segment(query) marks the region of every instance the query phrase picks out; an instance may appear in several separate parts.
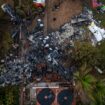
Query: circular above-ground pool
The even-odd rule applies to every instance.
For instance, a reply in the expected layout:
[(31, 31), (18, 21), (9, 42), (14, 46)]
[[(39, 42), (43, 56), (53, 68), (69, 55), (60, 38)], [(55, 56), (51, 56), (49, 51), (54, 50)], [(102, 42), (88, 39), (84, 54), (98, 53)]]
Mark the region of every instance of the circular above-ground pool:
[(39, 92), (37, 96), (37, 100), (40, 104), (41, 105), (51, 105), (53, 102), (55, 98), (55, 96), (52, 90), (48, 88), (44, 88), (46, 89), (43, 89)]
[(59, 93), (57, 97), (57, 102), (58, 100), (59, 105), (72, 105), (73, 97), (73, 92), (71, 90), (67, 89), (63, 90)]

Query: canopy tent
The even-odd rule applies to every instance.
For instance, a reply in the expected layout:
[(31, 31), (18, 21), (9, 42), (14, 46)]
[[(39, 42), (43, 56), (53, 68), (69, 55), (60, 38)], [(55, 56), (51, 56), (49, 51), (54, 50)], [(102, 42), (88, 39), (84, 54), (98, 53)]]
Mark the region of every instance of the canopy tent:
[(35, 7), (45, 7), (45, 0), (33, 0), (33, 3)]

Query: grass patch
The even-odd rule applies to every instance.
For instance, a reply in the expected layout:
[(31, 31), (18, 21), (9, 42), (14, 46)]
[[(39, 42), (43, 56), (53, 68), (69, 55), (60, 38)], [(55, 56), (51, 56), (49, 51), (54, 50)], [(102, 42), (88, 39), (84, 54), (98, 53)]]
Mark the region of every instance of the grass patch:
[(95, 19), (96, 19), (101, 21), (101, 26), (105, 28), (105, 13), (101, 14), (103, 13), (98, 13), (95, 11), (94, 10), (94, 15)]

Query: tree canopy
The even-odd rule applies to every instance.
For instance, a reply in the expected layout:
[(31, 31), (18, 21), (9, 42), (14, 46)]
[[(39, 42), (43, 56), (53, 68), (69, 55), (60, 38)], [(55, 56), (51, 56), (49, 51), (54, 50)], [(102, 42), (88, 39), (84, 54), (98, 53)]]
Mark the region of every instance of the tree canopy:
[(75, 60), (80, 62), (81, 63), (85, 62), (89, 64), (90, 65), (91, 65), (97, 62), (97, 57), (96, 59), (97, 53), (98, 52), (96, 48), (91, 45), (91, 43), (84, 42), (82, 43), (76, 43), (75, 47), (76, 45), (75, 52)]
[(105, 41), (101, 41), (103, 42), (98, 46), (97, 45), (99, 52), (100, 56), (98, 66), (103, 70), (105, 70)]
[(0, 56), (3, 56), (8, 53), (8, 52), (12, 45), (12, 41), (11, 36), (8, 32), (0, 32)]
[[(104, 64), (105, 60), (105, 41), (103, 41), (101, 45), (96, 46), (98, 47), (91, 46), (93, 45), (89, 42), (77, 42), (75, 43), (75, 47), (73, 53), (72, 52), (72, 57), (75, 62), (76, 66), (79, 67), (85, 63), (88, 63), (86, 64), (92, 67), (97, 66), (103, 70), (104, 72), (105, 68), (105, 62)], [(71, 55), (70, 56), (71, 58)]]
[(6, 87), (2, 87), (4, 88), (0, 87), (0, 105), (19, 105), (19, 87), (17, 86), (8, 86)]

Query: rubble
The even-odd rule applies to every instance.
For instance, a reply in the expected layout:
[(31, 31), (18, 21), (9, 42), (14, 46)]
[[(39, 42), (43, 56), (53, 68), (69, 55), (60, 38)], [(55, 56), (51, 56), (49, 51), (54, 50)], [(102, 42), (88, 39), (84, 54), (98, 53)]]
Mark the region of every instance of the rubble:
[(67, 81), (73, 80), (72, 79), (73, 73), (75, 69), (75, 67), (73, 67), (65, 68), (62, 63), (63, 59), (63, 58), (65, 55), (65, 51), (63, 51), (67, 48), (70, 49), (74, 47), (74, 41), (79, 40), (83, 40), (84, 37), (83, 37), (85, 30), (82, 28), (81, 27), (80, 23), (83, 24), (85, 23), (86, 25), (89, 24), (92, 19), (93, 19), (91, 11), (89, 11), (86, 7), (83, 12), (78, 16), (73, 17), (73, 19), (85, 19), (82, 21), (77, 21), (74, 23), (72, 23), (73, 20), (70, 21), (72, 22), (67, 23), (63, 26), (61, 27), (59, 31), (49, 33), (48, 35), (44, 35), (43, 29), (44, 25), (41, 19), (37, 19), (37, 28), (36, 26), (37, 31), (30, 33), (31, 34), (27, 36), (27, 40), (29, 40), (29, 45), (30, 45), (27, 52), (22, 59), (10, 54), (8, 58), (7, 56), (4, 61), (2, 60), (1, 62), (6, 62), (4, 63), (5, 69), (1, 74), (0, 78), (1, 78), (0, 82), (0, 86), (4, 86), (9, 84), (13, 85), (17, 85), (21, 83), (28, 83), (32, 81), (35, 77), (37, 81), (41, 81), (43, 76), (45, 76), (46, 73), (50, 72), (55, 72)]
[[(37, 81), (41, 81), (42, 76), (47, 73), (47, 70), (49, 70), (53, 68), (52, 72), (53, 72), (53, 70), (60, 73), (57, 73), (66, 79), (69, 80), (69, 77), (67, 75), (69, 71), (65, 69), (62, 65), (62, 64), (59, 63), (62, 58), (62, 48), (60, 47), (60, 43), (58, 43), (58, 39), (56, 37), (55, 33), (50, 33), (49, 35), (45, 36), (44, 35), (39, 33), (39, 35), (35, 36), (35, 34), (34, 33), (31, 37), (31, 41), (29, 37), (28, 39), (29, 39), (31, 44), (28, 52), (25, 56), (25, 61), (13, 56), (11, 53), (9, 58), (8, 56), (5, 61), (6, 72), (3, 72), (2, 75), (5, 80), (0, 82), (2, 87), (4, 81), (5, 85), (11, 84), (14, 85), (14, 84), (17, 85), (25, 81), (28, 82), (32, 79), (34, 73)], [(42, 63), (46, 65), (47, 66), (41, 66)], [(59, 35), (56, 31), (56, 35), (57, 33), (60, 38), (60, 33)], [(67, 30), (69, 30), (68, 28)], [(37, 66), (38, 65), (40, 66)]]
[(16, 14), (14, 10), (10, 4), (3, 4), (1, 7), (4, 12), (8, 14), (11, 18), (11, 21), (15, 23), (16, 24), (20, 24), (22, 21), (22, 19)]

